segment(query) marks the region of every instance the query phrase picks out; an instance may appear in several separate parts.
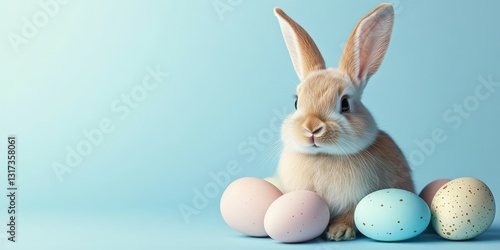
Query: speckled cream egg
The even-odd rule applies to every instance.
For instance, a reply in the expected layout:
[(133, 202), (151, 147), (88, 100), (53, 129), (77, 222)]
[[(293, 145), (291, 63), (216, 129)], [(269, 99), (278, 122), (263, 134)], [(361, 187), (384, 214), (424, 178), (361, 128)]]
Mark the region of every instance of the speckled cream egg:
[(266, 213), (264, 221), (265, 229), (269, 236), (276, 240), (287, 243), (292, 243), (308, 241), (317, 237), (323, 233), (329, 223), (330, 215), (329, 209), (325, 200), (315, 192), (303, 190), (298, 190), (287, 193), (275, 200), (271, 205)]
[(438, 190), (433, 199), (431, 204), (432, 224), (436, 232), (445, 239), (454, 240), (463, 240), (475, 238), (487, 230), (493, 222), (495, 215), (495, 203), (493, 195), (488, 186), (478, 179), (467, 177), (451, 180)]
[(376, 191), (366, 196), (360, 201), (356, 207), (354, 215), (355, 224), (358, 230), (367, 237), (380, 241), (400, 241), (412, 238), (423, 232), (429, 224), (430, 218), (430, 213), (429, 208), (423, 200), (417, 195), (411, 192), (400, 189), (391, 188)]
[(282, 195), (281, 191), (269, 182), (262, 179), (251, 177), (247, 177), (234, 180), (225, 190), (221, 198), (220, 205), (221, 214), (225, 222), (233, 229), (247, 235), (260, 237), (267, 236), (264, 226), (264, 217), (268, 208), (276, 199)]

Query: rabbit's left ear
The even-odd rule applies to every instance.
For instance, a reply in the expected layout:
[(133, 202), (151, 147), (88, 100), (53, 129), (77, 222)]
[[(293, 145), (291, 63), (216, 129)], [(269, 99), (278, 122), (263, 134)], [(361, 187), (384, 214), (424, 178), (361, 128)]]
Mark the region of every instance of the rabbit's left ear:
[(363, 88), (368, 80), (378, 69), (383, 60), (389, 44), (393, 26), (394, 18), (394, 11), (392, 5), (388, 4), (380, 4), (363, 18), (359, 22), (351, 34), (346, 44), (339, 64), (339, 68), (348, 74), (355, 85), (359, 87)]
[(325, 65), (324, 60), (320, 52), (315, 43), (306, 31), (298, 24), (294, 21), (279, 8), (275, 7), (274, 12), (279, 21), (280, 26), (290, 55), (296, 72), (301, 82), (310, 72), (321, 69), (325, 69)]

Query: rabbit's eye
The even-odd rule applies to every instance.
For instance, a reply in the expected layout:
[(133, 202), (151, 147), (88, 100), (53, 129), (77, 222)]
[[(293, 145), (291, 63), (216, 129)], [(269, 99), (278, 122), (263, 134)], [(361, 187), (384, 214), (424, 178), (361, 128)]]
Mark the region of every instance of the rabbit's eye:
[(348, 98), (345, 96), (344, 96), (341, 101), (341, 111), (342, 113), (349, 112), (350, 108), (349, 101), (348, 103)]
[(297, 109), (297, 105), (298, 97), (295, 101), (295, 105), (294, 103), (295, 109)]

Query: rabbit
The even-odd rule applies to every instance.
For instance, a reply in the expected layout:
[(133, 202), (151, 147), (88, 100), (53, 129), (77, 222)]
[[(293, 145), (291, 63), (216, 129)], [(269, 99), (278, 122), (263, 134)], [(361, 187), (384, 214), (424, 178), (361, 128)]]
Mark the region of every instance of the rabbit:
[(411, 171), (402, 152), (388, 134), (378, 128), (374, 118), (361, 101), (361, 95), (369, 79), (379, 68), (389, 45), (394, 19), (394, 11), (393, 6), (384, 2), (361, 19), (350, 35), (337, 68), (326, 68), (323, 58), (313, 40), (304, 29), (277, 7), (273, 10), (277, 18), (295, 70), (300, 80), (296, 90), (296, 110), (286, 117), (281, 128), (281, 138), (283, 146), (276, 174), (285, 193), (296, 190), (309, 190), (317, 193), (324, 198), (329, 206), (331, 217), (325, 233), (328, 240), (351, 240), (356, 238), (356, 230), (354, 220), (355, 207), (360, 200), (371, 192), (386, 188), (397, 188), (407, 190), (414, 193), (414, 186), (411, 175)]

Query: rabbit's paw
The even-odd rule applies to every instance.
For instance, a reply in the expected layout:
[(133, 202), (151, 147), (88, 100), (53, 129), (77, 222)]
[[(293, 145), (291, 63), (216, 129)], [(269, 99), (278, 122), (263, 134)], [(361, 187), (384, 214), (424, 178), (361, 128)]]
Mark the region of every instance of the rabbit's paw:
[(350, 226), (345, 223), (332, 222), (329, 226), (327, 231), (326, 236), (328, 240), (341, 241), (348, 240), (352, 240), (356, 238), (356, 229)]

